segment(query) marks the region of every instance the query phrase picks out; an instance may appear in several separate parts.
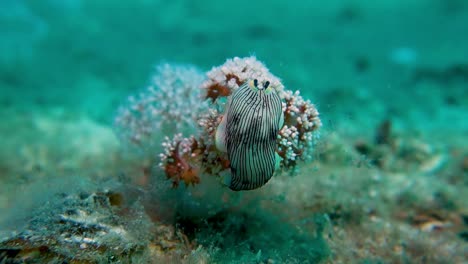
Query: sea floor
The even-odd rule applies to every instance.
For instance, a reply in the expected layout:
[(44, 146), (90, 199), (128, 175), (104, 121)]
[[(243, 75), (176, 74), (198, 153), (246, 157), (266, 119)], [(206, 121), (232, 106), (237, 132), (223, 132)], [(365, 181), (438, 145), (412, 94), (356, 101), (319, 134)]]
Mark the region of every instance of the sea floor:
[[(198, 5), (191, 1), (25, 1), (7, 1), (0, 3), (0, 149), (0, 263), (56, 263), (63, 260), (72, 263), (462, 263), (468, 262), (468, 69), (466, 25), (468, 21), (468, 4), (463, 1), (416, 0), (412, 1), (331, 1), (327, 4), (293, 2), (285, 8), (280, 2), (258, 3), (243, 0), (228, 6), (222, 1)], [(300, 164), (297, 173), (284, 172), (277, 175), (265, 186), (255, 191), (232, 194), (213, 179), (205, 177), (199, 185), (174, 189), (157, 166), (157, 152), (137, 152), (121, 144), (113, 123), (118, 107), (148, 84), (154, 65), (161, 62), (191, 63), (206, 71), (232, 57), (255, 54), (290, 90), (298, 90), (318, 108), (323, 125), (319, 132), (312, 161)]]

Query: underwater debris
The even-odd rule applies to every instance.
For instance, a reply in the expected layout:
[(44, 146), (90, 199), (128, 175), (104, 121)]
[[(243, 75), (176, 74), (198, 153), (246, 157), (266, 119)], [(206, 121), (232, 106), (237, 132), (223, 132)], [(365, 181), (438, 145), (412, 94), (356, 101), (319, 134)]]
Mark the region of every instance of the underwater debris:
[(459, 82), (464, 83), (468, 82), (468, 63), (458, 63), (451, 65), (441, 69), (436, 68), (424, 67), (416, 68), (412, 75), (412, 82), (420, 82), (425, 81), (434, 82), (438, 83), (442, 85)]
[(96, 260), (98, 251), (103, 252), (102, 257), (111, 255), (123, 259), (128, 259), (129, 255), (142, 247), (134, 233), (127, 228), (128, 223), (112, 214), (115, 208), (111, 204), (111, 197), (118, 194), (107, 192), (97, 192), (93, 193), (80, 193), (72, 195), (58, 195), (55, 201), (49, 203), (38, 209), (23, 231), (1, 242), (0, 247), (8, 251), (14, 249), (18, 251), (16, 255), (5, 256), (7, 261), (16, 261), (33, 260), (43, 262), (62, 260), (78, 260), (87, 261)]
[(392, 130), (392, 124), (391, 120), (383, 120), (377, 127), (375, 132), (373, 144), (360, 140), (355, 142), (354, 147), (358, 154), (365, 155), (372, 165), (387, 171), (397, 171), (410, 169), (425, 173), (433, 172), (443, 166), (446, 161), (446, 154), (422, 140), (400, 135), (396, 135)]
[(81, 192), (73, 194), (58, 194), (54, 200), (36, 209), (25, 227), (0, 241), (0, 263), (54, 263), (59, 262), (88, 263), (131, 262), (135, 259), (145, 260), (156, 259), (180, 259), (190, 257), (191, 249), (186, 247), (182, 238), (179, 237), (173, 227), (156, 222), (151, 222), (142, 209), (124, 206), (122, 193), (115, 191), (98, 191), (94, 192)]

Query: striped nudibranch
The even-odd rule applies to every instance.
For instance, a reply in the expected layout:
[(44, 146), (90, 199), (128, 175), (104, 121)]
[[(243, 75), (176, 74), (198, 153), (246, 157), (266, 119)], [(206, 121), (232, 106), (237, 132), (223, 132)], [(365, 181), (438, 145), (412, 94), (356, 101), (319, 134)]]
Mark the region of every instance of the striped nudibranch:
[(280, 158), (276, 153), (276, 142), (278, 133), (283, 123), (282, 103), (280, 97), (268, 81), (261, 83), (256, 79), (246, 82), (234, 91), (226, 107), (226, 110), (222, 120), (216, 132), (216, 145), (219, 150), (227, 152), (228, 158), (230, 162), (230, 174), (225, 179), (225, 183), (231, 189), (236, 191), (257, 189), (267, 183), (273, 175), (279, 164)]

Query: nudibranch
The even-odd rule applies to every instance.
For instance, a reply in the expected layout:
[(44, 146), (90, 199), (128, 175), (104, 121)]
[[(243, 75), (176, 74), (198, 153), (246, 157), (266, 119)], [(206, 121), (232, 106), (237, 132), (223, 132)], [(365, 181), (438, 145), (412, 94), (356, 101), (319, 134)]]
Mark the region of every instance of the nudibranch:
[(269, 181), (278, 167), (280, 162), (280, 158), (276, 152), (277, 140), (278, 133), (284, 122), (281, 99), (274, 88), (270, 86), (270, 81), (259, 82), (256, 78), (246, 82), (233, 92), (228, 102), (221, 122), (216, 131), (216, 145), (219, 150), (227, 153), (228, 158), (230, 162), (230, 174), (225, 176), (225, 184), (231, 189), (236, 191), (245, 190), (251, 190), (261, 187)]

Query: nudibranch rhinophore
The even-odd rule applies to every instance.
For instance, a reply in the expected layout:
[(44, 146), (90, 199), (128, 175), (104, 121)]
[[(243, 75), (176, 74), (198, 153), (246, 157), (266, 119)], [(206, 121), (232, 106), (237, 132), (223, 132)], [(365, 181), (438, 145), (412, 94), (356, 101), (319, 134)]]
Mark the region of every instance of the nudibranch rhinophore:
[(256, 79), (246, 82), (234, 91), (227, 104), (226, 109), (221, 122), (216, 131), (216, 145), (218, 149), (227, 153), (230, 164), (230, 174), (226, 176), (224, 183), (231, 189), (236, 191), (245, 190), (251, 190), (261, 187), (269, 181), (278, 167), (280, 162), (280, 158), (276, 152), (276, 142), (278, 133), (284, 122), (281, 99), (274, 88), (270, 86), (270, 82), (266, 81), (261, 83)]

